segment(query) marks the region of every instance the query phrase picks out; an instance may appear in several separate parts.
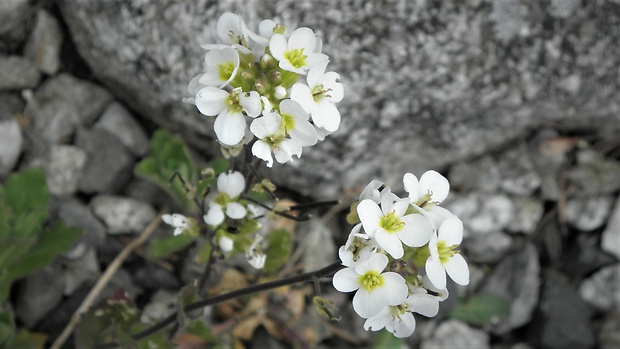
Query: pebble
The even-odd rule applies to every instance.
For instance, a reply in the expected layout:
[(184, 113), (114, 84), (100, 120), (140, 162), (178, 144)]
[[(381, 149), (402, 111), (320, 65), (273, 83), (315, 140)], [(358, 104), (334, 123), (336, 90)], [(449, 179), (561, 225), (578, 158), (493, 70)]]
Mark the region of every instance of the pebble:
[(514, 217), (514, 204), (507, 196), (499, 194), (490, 194), (476, 192), (460, 196), (456, 196), (445, 205), (451, 212), (459, 217), (464, 223), (467, 232), (475, 234), (486, 234), (500, 231), (507, 227)]
[(96, 218), (89, 207), (85, 205), (80, 201), (72, 197), (59, 200), (58, 207), (58, 213), (60, 218), (69, 226), (81, 227), (84, 231), (84, 235), (80, 237), (79, 241), (84, 242), (89, 246), (99, 246), (103, 244), (106, 236), (106, 228), (101, 221)]
[(60, 25), (56, 19), (46, 10), (38, 10), (34, 27), (24, 49), (24, 55), (36, 63), (39, 70), (49, 75), (53, 75), (58, 72), (60, 65), (60, 54), (63, 38), (63, 34)]
[(64, 273), (64, 277), (65, 279), (63, 293), (65, 295), (71, 295), (83, 284), (89, 282), (93, 282), (100, 276), (100, 270), (95, 249), (90, 247), (81, 258), (67, 261), (62, 264), (65, 266)]
[(566, 204), (566, 217), (568, 222), (573, 226), (583, 231), (592, 231), (602, 226), (606, 222), (610, 215), (614, 198), (609, 195), (598, 196), (584, 197), (575, 197), (568, 200)]
[(30, 28), (29, 24), (33, 11), (34, 3), (31, 4), (31, 0), (4, 0), (0, 2), (0, 52), (7, 51), (11, 51), (15, 50), (21, 46), (27, 35)]
[(155, 216), (156, 212), (150, 204), (138, 201), (133, 199), (116, 196), (104, 195), (100, 195), (93, 198), (90, 203), (90, 206), (96, 216), (104, 222), (108, 229), (109, 234), (141, 233), (152, 220)]
[(28, 59), (20, 56), (0, 56), (0, 91), (7, 90), (15, 90), (30, 89), (37, 86), (41, 77), (41, 75), (35, 64)]
[(46, 180), (48, 187), (50, 193), (57, 196), (67, 196), (75, 194), (78, 188), (78, 184), (81, 178), (83, 170), (87, 160), (87, 153), (79, 147), (68, 145), (52, 145), (48, 161), (46, 162), (45, 169)]
[(15, 166), (22, 151), (23, 145), (23, 138), (20, 126), (17, 121), (13, 119), (7, 120), (0, 120), (0, 177), (8, 175)]
[(27, 328), (31, 329), (51, 310), (62, 300), (65, 279), (61, 277), (62, 271), (58, 265), (51, 264), (27, 276), (17, 285), (17, 289), (15, 293), (17, 295), (16, 310), (16, 316)]
[(76, 144), (87, 152), (88, 156), (84, 171), (79, 184), (80, 191), (89, 194), (107, 192), (105, 193), (115, 192), (122, 188), (130, 179), (134, 162), (133, 158), (126, 147), (121, 143), (119, 139), (107, 131), (102, 129), (86, 129), (80, 128), (77, 133)]
[(611, 254), (620, 260), (620, 196), (616, 201), (613, 211), (605, 229), (602, 234), (601, 241), (601, 248), (605, 251)]
[(449, 320), (443, 322), (439, 325), (431, 338), (422, 341), (420, 348), (425, 349), (461, 348), (473, 348), (480, 349), (491, 348), (489, 335), (481, 330), (473, 328), (462, 322), (457, 320)]
[(537, 227), (544, 213), (544, 206), (542, 201), (535, 197), (529, 196), (518, 196), (510, 198), (514, 205), (514, 215), (512, 220), (511, 220), (506, 228), (510, 233), (523, 233), (529, 235), (533, 234)]
[(114, 135), (124, 144), (134, 156), (141, 157), (147, 154), (149, 149), (149, 139), (142, 127), (138, 124), (129, 111), (121, 104), (117, 102), (113, 102), (104, 110), (100, 118), (94, 127), (104, 129)]
[(598, 310), (603, 312), (612, 309), (620, 309), (620, 264), (616, 264), (601, 269), (582, 282), (579, 291), (580, 294), (583, 299), (594, 306)]
[(489, 263), (496, 262), (503, 258), (508, 250), (512, 247), (513, 241), (511, 236), (503, 232), (493, 232), (485, 235), (480, 234), (474, 235), (464, 240), (463, 244), (465, 251), (465, 255), (472, 260), (483, 263)]

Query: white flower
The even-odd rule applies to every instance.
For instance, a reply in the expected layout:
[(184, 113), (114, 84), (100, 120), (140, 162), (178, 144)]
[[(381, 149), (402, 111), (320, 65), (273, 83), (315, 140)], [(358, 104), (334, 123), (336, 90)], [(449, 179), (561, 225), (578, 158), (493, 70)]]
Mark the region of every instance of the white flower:
[(220, 49), (229, 46), (239, 49), (247, 53), (252, 46), (252, 42), (250, 38), (250, 32), (247, 27), (241, 16), (228, 12), (226, 12), (220, 16), (216, 25), (216, 30), (219, 37), (227, 45), (217, 44), (210, 44), (200, 45), (204, 48), (210, 50), (215, 49)]
[(381, 207), (371, 199), (366, 199), (360, 202), (357, 208), (358, 215), (366, 233), (370, 236), (376, 239), (378, 245), (395, 259), (401, 258), (405, 254), (401, 243), (405, 243), (407, 246), (418, 247), (426, 244), (434, 233), (433, 229), (427, 218), (419, 214), (413, 214), (405, 215), (410, 203), (406, 198), (394, 201), (391, 195), (383, 195), (381, 198)]
[(291, 139), (297, 141), (303, 146), (311, 146), (317, 143), (317, 136), (316, 129), (312, 126), (308, 120), (308, 115), (298, 103), (290, 99), (280, 101), (279, 107), (282, 120), (281, 128), (289, 135)]
[(249, 264), (256, 269), (263, 269), (266, 259), (266, 255), (262, 251), (261, 246), (260, 248), (259, 243), (263, 240), (262, 236), (257, 234), (253, 242), (246, 252), (246, 258)]
[(457, 216), (452, 216), (443, 221), (439, 227), (438, 234), (430, 239), (428, 246), (431, 256), (427, 259), (425, 267), (426, 273), (430, 281), (437, 289), (441, 290), (446, 288), (446, 272), (457, 284), (466, 285), (469, 283), (469, 271), (467, 263), (456, 248), (461, 243), (463, 234), (463, 225), (461, 220)]
[(234, 245), (234, 241), (230, 238), (227, 236), (223, 236), (219, 239), (218, 244), (218, 245), (222, 251), (226, 252), (230, 252), (233, 249)]
[(397, 306), (389, 306), (385, 307), (376, 315), (367, 319), (364, 324), (365, 330), (377, 331), (385, 327), (387, 331), (394, 334), (398, 338), (405, 338), (410, 336), (415, 330), (416, 324), (413, 312), (421, 314), (428, 317), (434, 317), (438, 312), (438, 300), (434, 297), (430, 295), (422, 293), (415, 293), (410, 295), (403, 303)]
[(348, 267), (352, 267), (368, 259), (376, 252), (377, 246), (376, 242), (367, 235), (360, 232), (363, 225), (357, 223), (353, 228), (349, 235), (346, 244), (340, 247), (338, 253), (343, 265)]
[(235, 77), (239, 68), (239, 58), (237, 50), (228, 47), (222, 49), (212, 50), (206, 53), (205, 59), (207, 70), (199, 79), (199, 83), (209, 86), (214, 86), (222, 88), (232, 81)]
[(267, 162), (267, 167), (272, 167), (273, 163), (272, 150), (276, 159), (280, 163), (284, 163), (292, 160), (293, 154), (300, 158), (302, 150), (302, 144), (295, 140), (286, 137), (282, 129), (282, 118), (280, 114), (273, 112), (268, 112), (265, 116), (255, 119), (250, 126), (250, 130), (258, 139), (254, 144), (252, 148), (252, 153), (257, 157)]
[(424, 173), (421, 177), (419, 181), (416, 176), (410, 173), (405, 174), (403, 180), (405, 190), (409, 193), (409, 197), (411, 204), (428, 217), (436, 227), (446, 218), (452, 215), (449, 211), (444, 208), (437, 206), (449, 195), (450, 186), (448, 180), (442, 175), (435, 171), (431, 170)]
[(357, 314), (364, 318), (368, 318), (377, 314), (384, 307), (388, 305), (396, 306), (402, 303), (407, 298), (408, 288), (403, 277), (397, 273), (391, 272), (382, 273), (388, 263), (388, 258), (382, 254), (376, 253), (367, 260), (357, 265), (353, 268), (350, 267), (342, 269), (335, 274), (332, 281), (334, 286), (338, 291), (345, 292), (357, 291), (353, 299), (353, 307)]
[(272, 56), (278, 60), (280, 68), (289, 71), (300, 74), (304, 74), (311, 68), (317, 64), (328, 60), (327, 55), (315, 51), (317, 44), (317, 39), (312, 29), (306, 27), (302, 27), (297, 29), (293, 32), (288, 40), (281, 34), (274, 33), (269, 42), (269, 48)]
[(338, 129), (341, 119), (340, 114), (334, 103), (340, 102), (343, 97), (343, 87), (339, 80), (339, 75), (332, 71), (326, 73), (325, 70), (329, 61), (325, 61), (318, 64), (308, 71), (307, 80), (308, 85), (301, 83), (296, 83), (292, 86), (291, 93), (291, 98), (300, 103), (306, 112), (310, 113), (312, 120), (317, 127), (323, 128), (329, 132), (333, 132)]
[(210, 116), (217, 116), (214, 125), (214, 129), (219, 141), (226, 145), (232, 146), (237, 144), (243, 139), (246, 129), (246, 124), (243, 112), (246, 112), (248, 116), (253, 117), (259, 116), (262, 110), (261, 100), (259, 94), (255, 91), (243, 92), (238, 88), (229, 93), (224, 90), (212, 86), (208, 86), (199, 90), (196, 96), (195, 103), (201, 113)]
[(217, 181), (217, 186), (218, 192), (213, 199), (210, 205), (209, 211), (204, 216), (204, 222), (215, 227), (224, 221), (225, 215), (233, 219), (241, 219), (247, 214), (246, 207), (235, 201), (245, 188), (245, 180), (243, 176), (240, 172), (233, 172), (229, 171), (228, 173), (224, 172), (219, 175)]
[(170, 225), (175, 228), (174, 233), (175, 236), (180, 234), (188, 228), (189, 224), (187, 219), (184, 215), (178, 214), (163, 214), (162, 219), (166, 224)]

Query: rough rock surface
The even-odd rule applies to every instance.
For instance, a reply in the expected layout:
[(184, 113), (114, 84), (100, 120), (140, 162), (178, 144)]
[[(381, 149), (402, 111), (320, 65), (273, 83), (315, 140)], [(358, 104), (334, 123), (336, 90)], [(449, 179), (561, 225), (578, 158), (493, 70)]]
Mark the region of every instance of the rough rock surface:
[(18, 122), (14, 120), (0, 120), (0, 176), (5, 176), (10, 172), (15, 165), (22, 151), (23, 139)]
[(114, 90), (118, 98), (156, 123), (181, 131), (194, 144), (211, 153), (216, 149), (208, 137), (210, 121), (198, 115), (193, 106), (181, 104), (188, 81), (203, 69), (203, 51), (198, 44), (214, 42), (215, 21), (224, 11), (241, 12), (252, 29), (260, 19), (276, 17), (288, 25), (316, 28), (331, 59), (330, 68), (339, 72), (346, 87), (345, 99), (339, 106), (343, 119), (341, 130), (326, 142), (303, 153), (304, 161), (278, 170), (280, 183), (308, 192), (330, 194), (340, 187), (351, 187), (377, 177), (393, 183), (400, 183), (400, 173), (440, 167), (455, 160), (480, 154), (521, 136), (528, 129), (546, 123), (561, 122), (565, 128), (595, 128), (619, 120), (620, 99), (618, 93), (620, 56), (618, 52), (620, 3), (607, 1), (569, 2), (571, 6), (559, 6), (556, 2), (472, 1), (462, 2), (365, 1), (239, 1), (215, 2), (204, 0), (195, 2), (135, 1), (103, 3), (86, 0), (60, 0), (59, 4), (80, 53), (100, 80)]

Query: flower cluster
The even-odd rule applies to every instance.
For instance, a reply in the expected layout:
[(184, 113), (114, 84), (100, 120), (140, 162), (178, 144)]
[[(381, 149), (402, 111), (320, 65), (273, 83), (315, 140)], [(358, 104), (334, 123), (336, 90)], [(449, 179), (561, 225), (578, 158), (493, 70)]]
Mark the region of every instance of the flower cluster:
[(274, 157), (280, 163), (291, 161), (294, 155), (299, 158), (304, 147), (313, 145), (338, 129), (340, 122), (340, 114), (335, 105), (343, 98), (343, 87), (336, 72), (327, 71), (328, 56), (321, 52), (322, 42), (310, 28), (302, 27), (292, 30), (272, 20), (264, 20), (259, 24), (258, 33), (249, 30), (240, 16), (232, 13), (224, 13), (217, 22), (217, 34), (223, 43), (202, 45), (208, 51), (205, 56), (206, 72), (199, 74), (188, 84), (192, 97), (185, 100), (195, 104), (200, 112), (207, 116), (215, 116), (214, 129), (218, 140), (230, 154), (253, 141), (252, 153), (272, 166)]
[(437, 315), (439, 302), (447, 298), (446, 274), (458, 284), (465, 285), (469, 284), (469, 270), (466, 262), (457, 249), (462, 240), (463, 228), (461, 220), (439, 204), (446, 198), (449, 192), (449, 183), (445, 177), (434, 171), (428, 171), (419, 178), (408, 172), (403, 179), (408, 198), (401, 198), (391, 192), (389, 187), (378, 181), (371, 182), (361, 194), (359, 202), (354, 205), (349, 220), (355, 224), (344, 246), (339, 249), (339, 256), (345, 268), (334, 274), (333, 287), (342, 292), (356, 291), (353, 301), (353, 308), (359, 316), (366, 319), (364, 327), (374, 331), (385, 328), (397, 337), (409, 337), (415, 330), (414, 312), (429, 317)]

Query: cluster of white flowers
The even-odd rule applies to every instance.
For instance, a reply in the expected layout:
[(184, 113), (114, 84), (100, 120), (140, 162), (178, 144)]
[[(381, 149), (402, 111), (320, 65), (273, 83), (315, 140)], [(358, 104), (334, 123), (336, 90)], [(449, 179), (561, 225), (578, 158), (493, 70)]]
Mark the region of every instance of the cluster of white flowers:
[[(189, 85), (191, 96), (185, 100), (194, 103), (202, 114), (215, 117), (214, 130), (220, 143), (225, 147), (236, 149), (253, 141), (252, 154), (266, 162), (269, 168), (273, 163), (272, 152), (279, 164), (291, 161), (293, 156), (300, 157), (303, 147), (313, 145), (338, 129), (340, 122), (340, 114), (335, 105), (343, 98), (343, 87), (339, 80), (339, 75), (332, 71), (326, 71), (329, 60), (327, 55), (321, 52), (322, 42), (310, 28), (304, 27), (291, 30), (271, 20), (264, 20), (259, 24), (258, 33), (250, 31), (240, 16), (232, 13), (223, 13), (217, 23), (217, 34), (223, 43), (202, 45), (208, 51), (205, 56), (206, 71), (192, 79)], [(248, 133), (247, 120), (251, 121)]]
[[(210, 227), (215, 230), (215, 240), (220, 250), (227, 253), (234, 249), (236, 236), (227, 231), (230, 222), (240, 222), (244, 220), (251, 220), (258, 215), (258, 208), (244, 200), (240, 199), (240, 195), (244, 191), (246, 183), (242, 173), (235, 171), (222, 172), (217, 178), (216, 190), (210, 192), (205, 201), (208, 206), (208, 211), (203, 217), (203, 221)], [(185, 233), (196, 235), (198, 227), (195, 219), (176, 213), (171, 215), (167, 214), (162, 216), (163, 221), (175, 228), (174, 235)], [(261, 235), (256, 234), (249, 247), (244, 249), (248, 262), (257, 269), (262, 269), (265, 263), (266, 257), (259, 245), (263, 239)]]
[(366, 319), (364, 329), (376, 331), (385, 328), (397, 337), (409, 337), (415, 330), (414, 312), (429, 317), (436, 316), (440, 302), (447, 298), (446, 274), (459, 285), (469, 284), (469, 270), (466, 262), (457, 249), (462, 240), (463, 228), (461, 220), (439, 204), (446, 198), (449, 192), (449, 183), (445, 177), (434, 171), (427, 171), (419, 178), (408, 172), (404, 177), (404, 186), (409, 198), (399, 198), (385, 184), (378, 181), (371, 182), (361, 194), (359, 203), (354, 207), (359, 223), (354, 226), (345, 245), (339, 249), (339, 256), (345, 268), (336, 273), (333, 278), (333, 287), (342, 292), (356, 291), (353, 301), (353, 308), (359, 316)]

